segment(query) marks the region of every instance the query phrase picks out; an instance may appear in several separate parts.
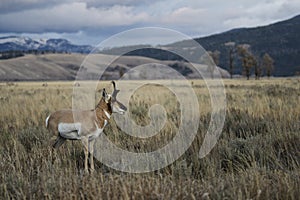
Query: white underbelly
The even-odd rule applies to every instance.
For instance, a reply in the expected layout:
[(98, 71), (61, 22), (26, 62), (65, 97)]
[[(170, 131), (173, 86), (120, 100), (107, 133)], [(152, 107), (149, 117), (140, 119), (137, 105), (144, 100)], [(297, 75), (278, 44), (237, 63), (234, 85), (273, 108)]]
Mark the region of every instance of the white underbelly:
[(81, 139), (80, 131), (81, 127), (81, 124), (79, 123), (60, 123), (58, 126), (58, 130), (60, 134), (60, 136), (65, 137), (63, 138), (75, 140)]
[(79, 132), (63, 132), (65, 133), (60, 133), (60, 137), (61, 136), (67, 139), (74, 140), (80, 140), (81, 138), (81, 136), (77, 133)]
[[(58, 126), (58, 130), (61, 136), (67, 139), (74, 140), (80, 140), (82, 135), (81, 134), (81, 123), (60, 123)], [(85, 133), (85, 137), (89, 138), (89, 140), (92, 140), (97, 138), (103, 132), (103, 128), (99, 128), (96, 123), (96, 128), (86, 135)], [(107, 124), (107, 120), (105, 120), (105, 122), (104, 126), (108, 125)]]

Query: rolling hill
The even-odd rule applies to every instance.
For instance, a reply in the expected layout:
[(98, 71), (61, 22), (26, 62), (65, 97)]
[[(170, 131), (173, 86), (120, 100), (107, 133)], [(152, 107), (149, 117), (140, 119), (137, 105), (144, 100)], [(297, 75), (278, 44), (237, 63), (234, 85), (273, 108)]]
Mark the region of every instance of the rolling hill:
[[(0, 60), (0, 81), (41, 81), (64, 80), (75, 80), (79, 69), (85, 70), (84, 73), (85, 80), (112, 79), (116, 80), (120, 78), (121, 75), (135, 67), (146, 65), (150, 69), (148, 74), (143, 74), (140, 72), (134, 70), (130, 73), (130, 77), (126, 77), (126, 79), (163, 79), (169, 77), (167, 73), (159, 73), (161, 69), (159, 65), (162, 64), (170, 67), (178, 71), (187, 78), (197, 78), (199, 75), (189, 64), (178, 61), (161, 61), (150, 58), (135, 56), (124, 56), (114, 61), (115, 56), (100, 54), (90, 54), (88, 61), (84, 62), (86, 55), (82, 54), (77, 54), (46, 54), (34, 55), (28, 54), (21, 57), (3, 60)], [(225, 70), (220, 69), (221, 73), (223, 77), (229, 77), (229, 73)], [(200, 66), (202, 73), (209, 73), (206, 66)], [(99, 73), (106, 67), (105, 71), (101, 77), (99, 77)]]
[[(220, 67), (227, 68), (228, 64), (228, 50), (224, 44), (228, 42), (234, 42), (237, 44), (249, 44), (253, 53), (258, 57), (262, 57), (263, 53), (267, 53), (274, 59), (275, 63), (274, 75), (279, 76), (291, 76), (296, 74), (296, 72), (300, 72), (300, 24), (300, 15), (291, 19), (266, 26), (251, 28), (245, 28), (233, 30), (224, 33), (203, 38), (196, 38), (195, 40), (199, 43), (206, 49), (212, 51), (219, 50), (221, 53)], [(235, 72), (240, 74), (242, 70), (241, 67), (237, 67)]]
[[(89, 53), (94, 47), (87, 45), (75, 45), (64, 39), (47, 39), (49, 40), (38, 39), (38, 40), (25, 37), (8, 36), (0, 38), (0, 54), (3, 57), (5, 51), (21, 51), (27, 53), (34, 50), (31, 54), (22, 54), (20, 58), (4, 59), (0, 60), (0, 81), (17, 80), (73, 80), (76, 76), (77, 71), (80, 67), (85, 55), (77, 53)], [(292, 76), (300, 73), (300, 15), (287, 20), (265, 26), (250, 28), (241, 28), (232, 30), (222, 33), (200, 38), (193, 39), (208, 51), (213, 51), (218, 50), (220, 53), (220, 60), (219, 65), (225, 78), (228, 74), (227, 70), (229, 64), (229, 49), (225, 44), (229, 42), (233, 42), (237, 45), (244, 44), (250, 44), (252, 53), (259, 59), (264, 53), (268, 53), (273, 59), (275, 68), (273, 72), (274, 76)], [(128, 57), (121, 60), (114, 64), (115, 69), (110, 68), (106, 73), (110, 74), (111, 78), (119, 78), (120, 71), (127, 71), (136, 66), (150, 62), (163, 63), (176, 69), (189, 78), (195, 77), (195, 73), (186, 64), (182, 64), (184, 59), (175, 54), (170, 53), (170, 50), (179, 49), (188, 53), (192, 54), (200, 50), (193, 46), (191, 40), (186, 40), (167, 45), (157, 46), (161, 49), (156, 49), (148, 45), (143, 45), (119, 47), (104, 50), (98, 53), (99, 59), (106, 59), (110, 56), (102, 54), (114, 54), (121, 55), (125, 48)], [(242, 74), (243, 70), (241, 64), (237, 55), (235, 55), (234, 74)], [(67, 52), (72, 54), (48, 54), (42, 55), (42, 51), (51, 52)], [(132, 51), (129, 49), (139, 49)], [(94, 79), (94, 75), (91, 75)]]
[[(232, 30), (222, 33), (200, 38), (194, 38), (198, 43), (208, 51), (213, 51), (217, 50), (220, 51), (220, 61), (219, 66), (224, 69), (228, 69), (229, 57), (229, 49), (224, 44), (230, 42), (235, 42), (236, 45), (243, 44), (250, 44), (252, 53), (259, 59), (264, 53), (268, 53), (273, 59), (275, 68), (273, 74), (276, 76), (292, 76), (300, 72), (300, 14), (290, 19), (265, 26), (250, 28), (241, 28)], [(130, 52), (127, 55), (136, 55), (154, 58), (161, 60), (176, 60), (183, 59), (171, 53), (153, 49), (149, 49), (149, 45), (144, 48)], [(172, 44), (161, 46), (164, 48), (170, 50), (173, 48), (180, 48), (192, 51), (195, 51), (191, 41), (187, 40), (185, 41), (180, 41)], [(124, 47), (119, 48), (107, 49), (102, 53), (118, 54), (126, 48)], [(239, 62), (235, 62), (234, 74), (242, 74), (242, 68)], [(235, 56), (235, 60), (238, 61), (238, 56)], [(133, 49), (136, 47), (127, 47)]]

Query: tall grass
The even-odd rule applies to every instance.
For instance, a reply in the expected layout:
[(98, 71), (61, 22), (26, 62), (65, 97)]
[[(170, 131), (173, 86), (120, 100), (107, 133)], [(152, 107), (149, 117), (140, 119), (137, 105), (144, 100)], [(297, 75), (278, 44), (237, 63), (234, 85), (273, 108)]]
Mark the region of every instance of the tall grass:
[[(81, 143), (69, 141), (58, 150), (52, 151), (51, 144), (53, 138), (45, 128), (45, 119), (49, 113), (62, 108), (72, 108), (72, 83), (66, 82), (53, 82), (44, 87), (42, 83), (20, 83), (8, 86), (0, 83), (0, 134), (0, 168), (1, 172), (0, 185), (0, 197), (7, 199), (13, 198), (18, 199), (71, 199), (201, 199), (298, 199), (300, 195), (299, 189), (300, 185), (300, 83), (298, 79), (273, 79), (256, 81), (230, 80), (225, 81), (227, 97), (227, 114), (222, 134), (213, 150), (203, 159), (198, 159), (198, 153), (209, 123), (211, 107), (208, 92), (203, 81), (193, 81), (193, 86), (199, 99), (201, 118), (197, 135), (189, 149), (177, 161), (165, 168), (157, 171), (141, 174), (133, 174), (116, 171), (107, 167), (100, 162), (96, 162), (96, 171), (89, 175), (83, 173), (83, 151)], [(150, 152), (162, 147), (172, 140), (178, 128), (180, 120), (180, 111), (176, 98), (170, 91), (159, 86), (147, 86), (137, 91), (131, 98), (129, 110), (131, 116), (140, 126), (149, 124), (148, 110), (151, 105), (158, 103), (164, 106), (167, 112), (167, 122), (161, 132), (148, 139), (141, 139), (130, 136), (119, 130), (112, 119), (110, 125), (106, 128), (105, 135), (118, 146), (129, 151), (138, 152)], [(101, 87), (107, 83), (102, 83)]]

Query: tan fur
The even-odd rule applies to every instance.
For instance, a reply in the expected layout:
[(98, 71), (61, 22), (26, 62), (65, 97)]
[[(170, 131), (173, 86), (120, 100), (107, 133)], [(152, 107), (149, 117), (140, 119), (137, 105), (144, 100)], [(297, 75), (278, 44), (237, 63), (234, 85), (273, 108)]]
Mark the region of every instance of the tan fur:
[(109, 121), (109, 119), (104, 112), (104, 110), (110, 115), (112, 115), (112, 110), (110, 106), (111, 100), (111, 98), (108, 103), (108, 104), (102, 99), (96, 107), (95, 112), (97, 120), (97, 123), (98, 127), (103, 128), (104, 128), (104, 124), (105, 120)]
[(104, 128), (104, 124), (105, 120), (109, 121), (109, 120), (105, 114), (103, 109), (105, 109), (111, 116), (112, 112), (111, 109), (108, 109), (108, 105), (105, 103), (104, 99), (101, 99), (95, 110), (61, 110), (57, 111), (50, 115), (47, 128), (53, 133), (56, 135), (59, 134), (58, 131), (58, 124), (61, 123), (72, 123), (79, 122), (83, 125), (82, 136), (86, 136), (87, 135), (91, 132), (96, 130), (97, 128), (95, 124), (96, 123), (99, 129), (100, 128)]
[[(46, 126), (49, 131), (53, 134), (57, 136), (57, 138), (53, 145), (54, 148), (58, 148), (68, 139), (81, 139), (84, 146), (85, 158), (85, 171), (88, 171), (87, 163), (89, 146), (90, 144), (90, 150), (91, 156), (93, 152), (94, 139), (102, 133), (105, 126), (109, 121), (109, 119), (113, 112), (116, 112), (122, 114), (126, 111), (126, 107), (116, 100), (116, 95), (118, 91), (115, 88), (115, 83), (112, 81), (114, 89), (112, 95), (107, 95), (104, 88), (103, 91), (103, 96), (99, 102), (94, 110), (60, 110), (53, 113), (46, 119)], [(94, 171), (94, 165), (92, 155), (91, 158), (91, 170)], [(58, 127), (64, 127), (61, 129)]]

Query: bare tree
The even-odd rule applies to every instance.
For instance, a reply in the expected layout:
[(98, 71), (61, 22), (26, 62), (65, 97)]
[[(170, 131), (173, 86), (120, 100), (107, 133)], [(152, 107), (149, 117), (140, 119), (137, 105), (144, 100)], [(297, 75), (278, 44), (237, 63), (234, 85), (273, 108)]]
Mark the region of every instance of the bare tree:
[(257, 61), (255, 57), (251, 52), (250, 49), (250, 45), (246, 44), (242, 44), (244, 45), (239, 45), (237, 48), (239, 55), (241, 56), (242, 62), (243, 67), (245, 75), (247, 78), (247, 80), (249, 80), (251, 73), (251, 68), (257, 66)]
[(247, 80), (249, 80), (251, 73), (251, 68), (255, 67), (255, 69), (257, 65), (257, 61), (255, 57), (252, 53), (249, 52), (249, 53), (246, 58), (247, 58), (246, 67), (245, 65), (245, 70), (247, 78)]
[(268, 53), (265, 53), (262, 60), (262, 64), (266, 71), (266, 76), (267, 74), (268, 78), (270, 77), (272, 72), (274, 68), (274, 61)]
[(208, 65), (207, 70), (207, 72), (208, 70), (211, 76), (211, 78), (214, 78), (214, 73), (213, 75), (215, 68), (216, 70), (216, 67), (219, 63), (220, 55), (220, 51), (216, 50), (213, 52), (209, 51), (207, 52), (209, 57), (214, 61)]
[(217, 65), (218, 66), (219, 65), (220, 55), (220, 51), (216, 50), (214, 52), (208, 51), (208, 53), (211, 57), (213, 60), (216, 66)]
[(260, 63), (259, 61), (256, 57), (254, 63), (254, 67), (255, 79), (258, 80), (259, 80), (262, 75), (261, 61)]
[(249, 53), (250, 55), (249, 51), (250, 45), (246, 44), (242, 44), (244, 45), (238, 45), (237, 50), (241, 58), (242, 62), (243, 69), (245, 76), (246, 74), (246, 76), (248, 80), (250, 76), (250, 72), (249, 57)]
[(224, 45), (229, 47), (229, 69), (230, 77), (232, 80), (233, 74), (233, 70), (234, 66), (233, 65), (234, 59), (234, 55), (236, 52), (235, 42), (229, 42), (225, 43), (226, 44)]

